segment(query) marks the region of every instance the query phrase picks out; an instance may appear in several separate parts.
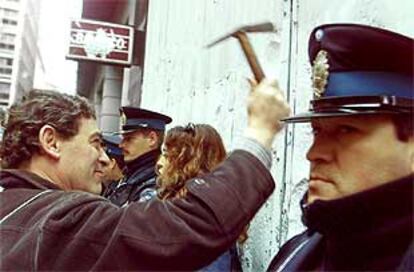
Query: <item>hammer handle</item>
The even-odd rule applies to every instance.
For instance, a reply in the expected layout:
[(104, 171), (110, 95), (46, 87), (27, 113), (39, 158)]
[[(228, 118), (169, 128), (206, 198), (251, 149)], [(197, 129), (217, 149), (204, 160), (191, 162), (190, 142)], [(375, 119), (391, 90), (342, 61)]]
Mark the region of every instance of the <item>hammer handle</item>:
[(258, 83), (265, 77), (262, 69), (259, 63), (256, 55), (247, 36), (245, 32), (240, 31), (234, 34), (234, 36), (239, 39), (242, 49), (253, 73), (255, 78)]

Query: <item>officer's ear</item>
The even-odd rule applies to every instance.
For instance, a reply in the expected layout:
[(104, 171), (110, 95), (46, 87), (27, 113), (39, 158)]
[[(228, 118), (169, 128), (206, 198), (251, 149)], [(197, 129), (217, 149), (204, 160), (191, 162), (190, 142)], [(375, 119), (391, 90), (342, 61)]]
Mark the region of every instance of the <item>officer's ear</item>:
[(54, 159), (56, 159), (60, 158), (60, 155), (58, 147), (58, 136), (57, 132), (55, 128), (49, 125), (45, 125), (40, 129), (39, 134), (40, 152)]
[(156, 148), (160, 145), (158, 144), (159, 142), (159, 137), (158, 133), (154, 131), (150, 131), (147, 136), (150, 148)]
[(109, 160), (108, 168), (112, 170), (114, 170), (117, 164), (116, 160), (113, 158), (109, 158), (110, 162)]

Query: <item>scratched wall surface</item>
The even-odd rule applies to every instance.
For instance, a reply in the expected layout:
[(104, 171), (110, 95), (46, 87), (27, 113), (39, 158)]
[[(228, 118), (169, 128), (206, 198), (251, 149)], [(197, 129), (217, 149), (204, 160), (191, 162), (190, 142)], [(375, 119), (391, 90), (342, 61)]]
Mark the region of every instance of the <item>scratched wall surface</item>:
[[(348, 0), (256, 0), (151, 0), (149, 6), (146, 52), (141, 103), (142, 107), (163, 112), (172, 116), (174, 120), (170, 127), (189, 122), (212, 124), (219, 130), (229, 151), (234, 143), (246, 126), (245, 98), (249, 88), (245, 77), (252, 77), (239, 45), (235, 39), (229, 39), (210, 49), (203, 48), (206, 44), (242, 25), (271, 21), (277, 28), (276, 32), (268, 34), (249, 34), (250, 39), (267, 76), (271, 78), (277, 78), (295, 112), (305, 111), (312, 96), (310, 86), (310, 68), (307, 62), (307, 42), (309, 33), (317, 24), (337, 22), (354, 22), (385, 27), (414, 37), (414, 0)], [(280, 246), (287, 239), (301, 231), (299, 201), (306, 189), (306, 178), (309, 166), (304, 157), (311, 140), (310, 131), (307, 125), (287, 126), (284, 133), (279, 135), (274, 145), (272, 173), (277, 183), (277, 187), (273, 196), (269, 199), (250, 225), (249, 238), (242, 248), (242, 258), (244, 271), (264, 271)]]

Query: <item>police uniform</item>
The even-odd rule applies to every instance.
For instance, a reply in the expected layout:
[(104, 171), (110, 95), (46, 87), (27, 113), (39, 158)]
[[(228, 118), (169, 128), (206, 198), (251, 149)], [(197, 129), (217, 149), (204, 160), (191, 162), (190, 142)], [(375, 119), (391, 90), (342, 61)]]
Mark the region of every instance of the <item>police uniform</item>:
[[(109, 158), (114, 159), (121, 170), (123, 169), (125, 164), (124, 163), (122, 151), (119, 147), (119, 145), (122, 139), (119, 135), (114, 135), (106, 133), (102, 135), (102, 139), (104, 144), (104, 147), (105, 151)], [(104, 194), (110, 190), (116, 189), (115, 188), (117, 184), (118, 184), (119, 180), (112, 180), (108, 179), (104, 181), (103, 186), (102, 194)]]
[(108, 156), (109, 157), (115, 159), (120, 169), (122, 169), (124, 166), (123, 156), (122, 151), (119, 146), (120, 143), (122, 139), (119, 135), (103, 134), (102, 139), (105, 145), (105, 150)]
[[(413, 185), (414, 175), (342, 198), (328, 201), (316, 201), (309, 205), (302, 204), (302, 218), (307, 230), (291, 239), (282, 247), (269, 266), (268, 271), (370, 271), (374, 270), (389, 271), (405, 271), (414, 269), (413, 238)], [(324, 118), (344, 116), (386, 114), (412, 116), (414, 107), (414, 84), (413, 79), (414, 39), (386, 30), (357, 24), (330, 24), (320, 26), (314, 29), (310, 36), (309, 45), (309, 55), (312, 66), (312, 78), (314, 97), (310, 104), (310, 111), (287, 118), (285, 122), (307, 122), (315, 118)]]
[[(103, 195), (117, 205), (122, 206), (134, 201), (143, 202), (151, 199), (156, 196), (156, 179), (155, 166), (160, 153), (160, 148), (148, 152), (129, 162), (127, 162), (124, 171), (125, 177), (119, 182), (114, 182), (110, 184), (108, 190)], [(122, 127), (121, 134), (132, 132), (141, 129), (149, 129), (161, 131), (165, 131), (165, 126), (173, 120), (170, 117), (159, 113), (139, 108), (131, 107), (122, 107), (121, 109)]]

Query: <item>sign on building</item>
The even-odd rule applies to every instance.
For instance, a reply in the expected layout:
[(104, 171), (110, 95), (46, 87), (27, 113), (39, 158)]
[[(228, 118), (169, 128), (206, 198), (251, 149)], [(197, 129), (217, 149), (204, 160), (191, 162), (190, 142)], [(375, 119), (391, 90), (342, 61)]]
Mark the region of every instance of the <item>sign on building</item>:
[(132, 57), (134, 41), (134, 29), (130, 26), (109, 23), (91, 20), (82, 19), (80, 20), (73, 20), (71, 23), (69, 48), (66, 59), (95, 61), (110, 64), (130, 66), (132, 61)]

